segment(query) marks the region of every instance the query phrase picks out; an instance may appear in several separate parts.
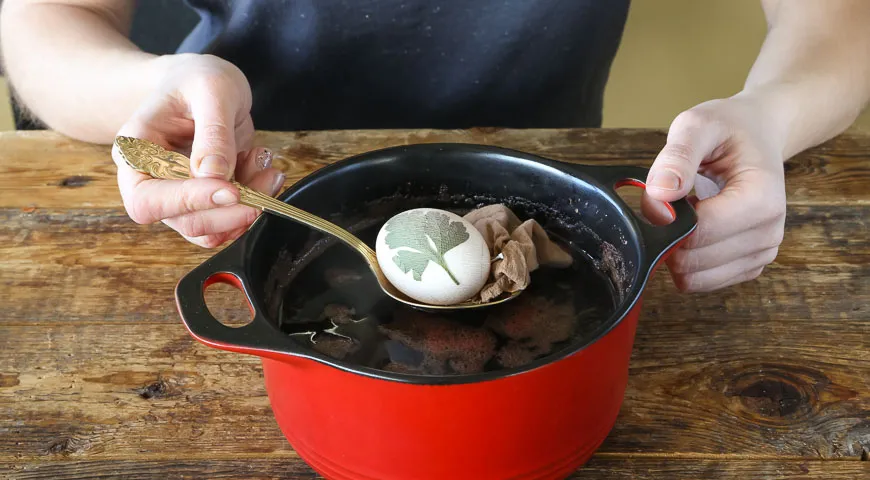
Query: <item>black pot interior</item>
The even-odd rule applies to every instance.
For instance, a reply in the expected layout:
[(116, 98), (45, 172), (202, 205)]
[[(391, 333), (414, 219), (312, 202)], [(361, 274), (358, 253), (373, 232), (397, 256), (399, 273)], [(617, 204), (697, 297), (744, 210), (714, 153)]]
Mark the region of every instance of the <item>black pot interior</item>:
[[(576, 334), (532, 361), (512, 362), (510, 367), (488, 359), (486, 371), (467, 371), (467, 359), (458, 359), (459, 366), (449, 372), (436, 372), (459, 381), (463, 375), (478, 378), (501, 376), (534, 368), (587, 346), (613, 327), (636, 300), (648, 267), (637, 223), (611, 189), (585, 171), (583, 166), (553, 162), (523, 153), (475, 145), (433, 144), (393, 148), (364, 154), (324, 168), (300, 182), (281, 196), (282, 200), (327, 219), (357, 234), (373, 247), (375, 234), (387, 219), (404, 210), (419, 207), (440, 208), (462, 214), (486, 204), (504, 203), (522, 219), (534, 218), (558, 241), (581, 253), (584, 260), (548, 284), (547, 275), (532, 274), (532, 285), (550, 296), (557, 282), (564, 295), (555, 294), (555, 301), (577, 302), (573, 316), (583, 315)], [(397, 304), (381, 293), (364, 264), (350, 248), (310, 228), (273, 215), (264, 215), (242, 239), (245, 275), (255, 307), (277, 329), (297, 340), (300, 347), (316, 359), (344, 368), (387, 378), (402, 370), (385, 371), (370, 358), (383, 362), (384, 353), (363, 352), (367, 360), (361, 364), (349, 357), (310, 350), (312, 329), (337, 326), (318, 318), (326, 305), (341, 305), (354, 308), (356, 313), (392, 311)], [(535, 297), (527, 293), (499, 307), (504, 312), (520, 309), (545, 318), (553, 315), (544, 304), (528, 305)], [(448, 321), (478, 329), (485, 321), (479, 312), (452, 314)], [(337, 329), (356, 336), (372, 335), (371, 331), (350, 324)], [(316, 269), (335, 268), (335, 275), (328, 281)], [(451, 337), (463, 339), (477, 335), (470, 330)], [(416, 355), (391, 349), (390, 355)], [(350, 272), (342, 268), (344, 263), (353, 264)], [(317, 265), (332, 257), (330, 265)], [(338, 288), (346, 279), (353, 283)], [(505, 338), (496, 340), (503, 346)]]

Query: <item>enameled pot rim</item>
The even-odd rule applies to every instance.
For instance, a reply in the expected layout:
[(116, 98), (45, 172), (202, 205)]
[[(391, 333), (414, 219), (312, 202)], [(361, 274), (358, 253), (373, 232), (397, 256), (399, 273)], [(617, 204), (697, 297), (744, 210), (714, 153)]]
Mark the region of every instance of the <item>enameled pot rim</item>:
[[(587, 165), (556, 161), (524, 152), (498, 147), (460, 143), (436, 143), (407, 145), (374, 150), (346, 158), (323, 167), (303, 178), (277, 197), (286, 201), (311, 182), (356, 164), (374, 161), (380, 157), (402, 153), (410, 155), (420, 151), (466, 151), (470, 153), (489, 153), (551, 167), (554, 174), (567, 174), (598, 187), (620, 211), (641, 240), (640, 260), (636, 275), (621, 304), (595, 334), (578, 340), (557, 351), (519, 367), (470, 374), (426, 375), (391, 372), (359, 365), (353, 365), (306, 348), (288, 337), (263, 316), (261, 300), (253, 297), (245, 274), (246, 253), (263, 227), (265, 215), (261, 215), (241, 237), (181, 279), (176, 288), (177, 305), (185, 325), (191, 335), (199, 341), (215, 348), (291, 362), (301, 359), (313, 360), (344, 371), (376, 379), (420, 385), (457, 385), (489, 381), (529, 373), (577, 354), (599, 341), (614, 329), (638, 306), (651, 275), (667, 254), (684, 241), (696, 229), (696, 214), (685, 198), (671, 203), (670, 208), (676, 213), (674, 222), (665, 227), (653, 227), (640, 219), (615, 191), (619, 185), (628, 184), (643, 187), (647, 169), (617, 165)], [(254, 318), (250, 324), (240, 328), (226, 327), (215, 320), (204, 306), (202, 291), (215, 282), (231, 283), (240, 288), (249, 302)], [(210, 324), (197, 324), (203, 315), (210, 317)], [(595, 175), (584, 175), (584, 168), (599, 173)], [(649, 236), (655, 237), (654, 247), (647, 242)], [(600, 179), (601, 171), (607, 180)], [(611, 180), (620, 184), (606, 184)], [(252, 338), (260, 341), (251, 343)]]

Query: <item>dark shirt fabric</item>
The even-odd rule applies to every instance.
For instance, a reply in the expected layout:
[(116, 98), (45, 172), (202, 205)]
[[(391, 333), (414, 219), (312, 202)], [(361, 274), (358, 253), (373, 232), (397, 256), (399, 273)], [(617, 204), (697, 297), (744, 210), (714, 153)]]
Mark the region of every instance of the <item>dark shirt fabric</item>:
[(252, 116), (257, 129), (280, 130), (322, 130), (331, 129), (508, 127), (519, 128), (596, 127), (601, 125), (603, 95), (610, 68), (620, 42), (630, 0), (186, 0), (200, 14), (200, 22), (180, 46), (179, 52), (210, 53), (232, 62), (246, 74), (253, 92)]

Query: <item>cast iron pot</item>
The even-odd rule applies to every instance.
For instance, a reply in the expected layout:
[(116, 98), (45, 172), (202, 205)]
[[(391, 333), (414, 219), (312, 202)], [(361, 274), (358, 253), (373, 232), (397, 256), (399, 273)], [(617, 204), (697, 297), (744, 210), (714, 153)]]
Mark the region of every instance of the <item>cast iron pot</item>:
[[(314, 470), (331, 479), (562, 479), (585, 463), (608, 435), (621, 409), (643, 289), (656, 266), (696, 228), (696, 214), (684, 199), (669, 205), (676, 220), (665, 226), (653, 226), (635, 215), (614, 189), (624, 184), (642, 186), (648, 170), (637, 167), (569, 164), (507, 149), (464, 144), (428, 144), (397, 147), (362, 154), (327, 166), (296, 183), (278, 198), (352, 230), (360, 221), (379, 224), (402, 210), (423, 205), (467, 211), (478, 203), (504, 202), (521, 217), (534, 217), (547, 227), (559, 223), (568, 237), (608, 270), (617, 298), (613, 315), (601, 321), (597, 331), (564, 349), (520, 368), (465, 375), (419, 376), (354, 366), (315, 352), (282, 333), (276, 322), (282, 294), (294, 286), (286, 268), (324, 240), (326, 236), (281, 217), (262, 215), (245, 235), (182, 278), (176, 289), (177, 305), (186, 328), (195, 339), (214, 348), (261, 357), (266, 387), (277, 423), (294, 449)], [(203, 291), (214, 282), (231, 283), (246, 294), (254, 319), (240, 329), (224, 326), (207, 311)]]

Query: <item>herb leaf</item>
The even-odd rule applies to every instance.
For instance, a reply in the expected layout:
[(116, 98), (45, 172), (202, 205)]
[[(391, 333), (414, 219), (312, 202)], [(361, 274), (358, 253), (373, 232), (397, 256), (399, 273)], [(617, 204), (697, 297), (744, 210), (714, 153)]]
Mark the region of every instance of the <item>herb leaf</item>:
[(470, 236), (464, 224), (458, 221), (451, 221), (450, 217), (437, 211), (413, 212), (398, 216), (390, 220), (385, 227), (388, 233), (385, 238), (385, 242), (390, 248), (395, 250), (401, 248), (393, 258), (394, 263), (405, 273), (411, 271), (414, 279), (419, 282), (430, 261), (440, 266), (445, 270), (456, 285), (460, 284), (456, 278), (447, 266), (444, 256), (447, 252), (468, 240)]
[(427, 266), (430, 259), (427, 255), (419, 252), (408, 250), (400, 250), (393, 258), (393, 260), (405, 274), (409, 271), (413, 271), (413, 278), (417, 281), (422, 281), (421, 275)]

